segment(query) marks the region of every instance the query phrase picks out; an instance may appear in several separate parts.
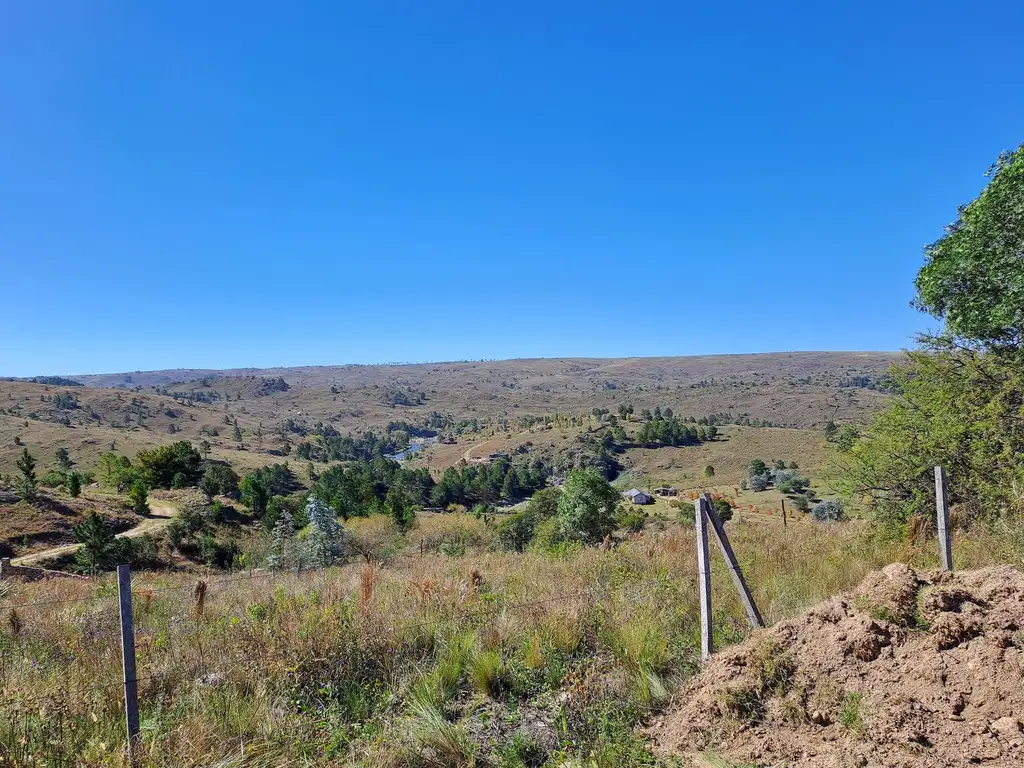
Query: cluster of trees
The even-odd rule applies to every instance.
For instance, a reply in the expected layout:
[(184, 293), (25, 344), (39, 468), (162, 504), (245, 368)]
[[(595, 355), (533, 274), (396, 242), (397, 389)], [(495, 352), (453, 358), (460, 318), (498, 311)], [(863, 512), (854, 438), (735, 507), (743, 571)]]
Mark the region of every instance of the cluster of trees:
[(621, 507), (619, 494), (595, 468), (571, 470), (563, 486), (542, 489), (535, 494), (524, 508), (505, 519), (497, 528), (495, 542), (497, 548), (509, 551), (523, 551), (531, 546), (549, 550), (572, 544), (592, 545), (600, 543), (620, 526), (632, 527), (633, 523), (627, 519), (631, 513)]
[(668, 445), (673, 446), (694, 445), (713, 439), (717, 436), (717, 428), (713, 425), (706, 427), (687, 424), (684, 420), (671, 414), (671, 409), (666, 409), (670, 415), (657, 415), (643, 422), (636, 435), (636, 441), (643, 445)]
[(76, 498), (80, 495), (82, 487), (92, 480), (90, 475), (74, 470), (76, 464), (65, 447), (60, 447), (55, 451), (54, 460), (54, 468), (39, 479), (39, 484), (52, 488), (57, 487), (63, 487), (71, 496)]
[(925, 248), (925, 263), (917, 275), (915, 306), (945, 323), (941, 333), (919, 337), (920, 346), (891, 371), (895, 401), (855, 438), (837, 445), (837, 462), (845, 469), (841, 481), (847, 493), (867, 500), (884, 524), (898, 535), (913, 514), (931, 519), (934, 500), (933, 466), (942, 464), (948, 470), (950, 501), (959, 506), (962, 521), (997, 519), (1024, 511), (1019, 490), (1024, 483), (1024, 272), (1024, 145), (1002, 155), (990, 170), (990, 183), (975, 200), (960, 209), (956, 220), (938, 240)]
[(414, 391), (408, 388), (390, 388), (383, 391), (381, 395), (381, 400), (384, 404), (392, 406), (414, 406), (423, 404), (427, 399), (425, 393), (421, 391)]
[(267, 567), (273, 570), (328, 567), (342, 560), (349, 554), (351, 538), (337, 519), (337, 514), (331, 506), (311, 495), (305, 505), (302, 524), (298, 524), (289, 510), (283, 510), (276, 520), (270, 535), (270, 545), (266, 560)]
[(489, 505), (502, 501), (515, 502), (529, 496), (544, 486), (551, 475), (551, 466), (540, 457), (536, 456), (528, 460), (513, 461), (503, 458), (499, 458), (487, 464), (464, 464), (447, 468), (430, 493), (430, 501), (433, 506), (445, 507), (451, 504), (470, 506), (482, 503)]
[(128, 538), (117, 538), (114, 531), (103, 516), (92, 510), (83, 522), (72, 527), (72, 533), (76, 541), (81, 545), (74, 555), (75, 568), (79, 571), (91, 575), (111, 570), (121, 563), (130, 563), (134, 566), (151, 565), (156, 562), (156, 544), (150, 537)]
[(749, 464), (746, 479), (741, 482), (741, 487), (757, 492), (763, 491), (774, 485), (775, 489), (784, 494), (803, 494), (810, 486), (810, 479), (797, 475), (798, 466), (796, 462), (792, 461), (787, 465), (785, 461), (777, 460), (770, 466), (760, 459), (756, 459)]
[(390, 514), (402, 529), (410, 525), (416, 508), (428, 505), (434, 482), (426, 468), (410, 469), (386, 459), (378, 458), (371, 461), (359, 460), (331, 466), (315, 478), (310, 493), (333, 508), (342, 518), (363, 517), (377, 513)]
[(358, 436), (340, 434), (336, 428), (329, 424), (319, 423), (313, 428), (314, 440), (301, 442), (296, 446), (295, 453), (300, 460), (325, 462), (359, 460), (369, 461), (397, 452), (409, 446), (411, 436), (433, 436), (437, 433), (430, 429), (419, 427), (403, 421), (390, 423), (382, 435), (370, 430)]

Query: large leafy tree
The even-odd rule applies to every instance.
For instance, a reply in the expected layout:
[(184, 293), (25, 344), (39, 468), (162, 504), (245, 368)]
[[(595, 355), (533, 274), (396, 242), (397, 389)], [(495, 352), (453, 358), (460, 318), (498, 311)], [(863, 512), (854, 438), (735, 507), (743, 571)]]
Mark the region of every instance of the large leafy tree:
[(990, 182), (977, 199), (960, 208), (957, 219), (940, 239), (925, 248), (926, 262), (916, 278), (916, 306), (944, 321), (946, 335), (986, 349), (1018, 351), (1024, 339), (1024, 144), (1016, 151), (1003, 153), (989, 172)]
[(569, 473), (562, 489), (562, 494), (558, 502), (559, 531), (563, 540), (580, 542), (586, 544), (598, 543), (617, 528), (619, 495), (597, 469), (576, 469)]
[(195, 484), (203, 474), (201, 456), (189, 441), (180, 441), (150, 450), (143, 450), (138, 453), (137, 462), (141, 468), (148, 485), (158, 488), (172, 488), (176, 475), (182, 475), (179, 484), (183, 482), (187, 485)]
[(1024, 332), (1024, 145), (1013, 152), (1004, 153), (990, 171), (990, 182), (977, 199), (960, 209), (957, 220), (938, 241), (925, 248), (926, 260), (917, 277), (915, 306), (944, 321), (942, 333), (921, 337), (922, 346), (891, 371), (896, 399), (862, 434), (850, 433), (850, 440), (839, 440), (840, 427), (831, 439), (837, 447), (837, 464), (844, 470), (839, 483), (847, 493), (868, 499), (885, 523), (898, 527), (914, 514), (930, 516), (934, 497), (933, 466), (946, 466), (952, 499), (967, 520), (1001, 516), (1022, 510), (1020, 489), (1024, 487)]

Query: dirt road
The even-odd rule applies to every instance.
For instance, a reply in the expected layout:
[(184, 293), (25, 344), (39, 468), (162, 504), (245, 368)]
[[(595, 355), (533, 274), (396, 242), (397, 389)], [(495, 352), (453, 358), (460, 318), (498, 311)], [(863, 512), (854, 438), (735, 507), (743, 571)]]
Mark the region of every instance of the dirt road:
[[(156, 531), (166, 526), (170, 519), (177, 512), (175, 508), (165, 503), (150, 502), (150, 516), (144, 519), (135, 527), (127, 531), (117, 534), (118, 538), (132, 538)], [(11, 564), (17, 566), (26, 566), (35, 565), (40, 562), (73, 553), (81, 546), (77, 543), (59, 546), (20, 557), (12, 559)]]

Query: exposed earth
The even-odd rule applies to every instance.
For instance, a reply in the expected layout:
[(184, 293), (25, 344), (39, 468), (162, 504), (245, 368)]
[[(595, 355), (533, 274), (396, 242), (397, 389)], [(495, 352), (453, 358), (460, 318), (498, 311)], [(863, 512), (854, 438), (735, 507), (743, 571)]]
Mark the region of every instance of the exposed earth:
[(678, 696), (679, 705), (648, 730), (662, 755), (681, 756), (692, 765), (709, 765), (921, 768), (981, 765), (1002, 768), (1024, 764), (1024, 574), (1009, 565), (959, 573), (917, 572), (897, 563), (869, 575), (853, 594), (827, 600), (796, 618), (755, 633), (747, 642), (718, 653)]

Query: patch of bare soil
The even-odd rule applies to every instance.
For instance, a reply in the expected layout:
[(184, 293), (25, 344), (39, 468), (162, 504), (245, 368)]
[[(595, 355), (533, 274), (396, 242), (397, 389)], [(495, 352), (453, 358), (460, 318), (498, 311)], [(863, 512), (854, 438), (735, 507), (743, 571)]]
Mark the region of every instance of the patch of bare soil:
[(1024, 766), (1024, 574), (1009, 565), (953, 574), (916, 572), (898, 563), (869, 575), (852, 595), (832, 598), (799, 617), (755, 633), (746, 643), (718, 653), (681, 693), (679, 705), (648, 730), (659, 754), (681, 757), (693, 765), (722, 764), (784, 766), (920, 768), (982, 765), (990, 768)]

